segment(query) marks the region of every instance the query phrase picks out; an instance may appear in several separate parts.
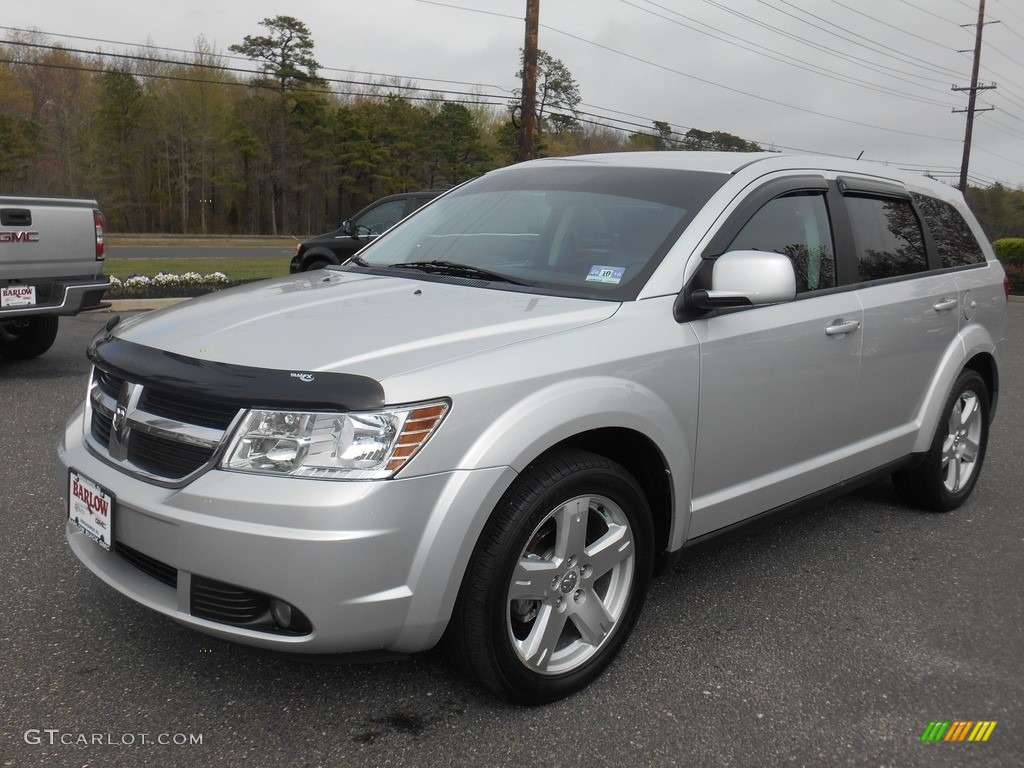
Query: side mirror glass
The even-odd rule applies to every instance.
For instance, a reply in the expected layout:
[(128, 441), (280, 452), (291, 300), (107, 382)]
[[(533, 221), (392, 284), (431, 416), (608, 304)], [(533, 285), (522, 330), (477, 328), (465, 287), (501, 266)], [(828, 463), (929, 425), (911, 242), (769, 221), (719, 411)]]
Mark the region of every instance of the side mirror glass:
[(728, 307), (769, 305), (793, 300), (796, 295), (796, 285), (795, 272), (791, 260), (785, 255), (769, 251), (742, 250), (725, 253), (716, 259), (713, 266), (710, 289), (694, 291), (693, 298), (695, 305), (704, 310)]

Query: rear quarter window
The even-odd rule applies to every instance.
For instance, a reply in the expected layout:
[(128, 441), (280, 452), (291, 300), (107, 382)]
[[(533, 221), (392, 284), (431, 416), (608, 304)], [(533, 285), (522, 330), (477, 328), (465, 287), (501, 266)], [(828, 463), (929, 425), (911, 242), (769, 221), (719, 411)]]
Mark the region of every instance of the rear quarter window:
[(966, 221), (958, 210), (950, 203), (923, 195), (914, 194), (913, 198), (923, 216), (936, 247), (942, 268), (960, 267), (985, 262), (986, 258), (982, 249)]
[(859, 196), (847, 196), (846, 203), (851, 222), (857, 255), (859, 275), (862, 281), (878, 280), (926, 271), (928, 267), (921, 225), (910, 201), (906, 199)]

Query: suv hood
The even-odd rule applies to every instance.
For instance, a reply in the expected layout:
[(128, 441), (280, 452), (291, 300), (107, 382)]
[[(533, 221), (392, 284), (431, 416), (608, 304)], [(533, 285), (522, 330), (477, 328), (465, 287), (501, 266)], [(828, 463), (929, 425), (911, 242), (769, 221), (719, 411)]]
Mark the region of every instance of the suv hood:
[(616, 312), (619, 303), (485, 289), (459, 281), (445, 282), (327, 270), (269, 280), (194, 299), (171, 308), (130, 319), (115, 329), (114, 335), (125, 340), (188, 357), (254, 367), (300, 371), (331, 371), (367, 376), (379, 381), (460, 357), (602, 321)]

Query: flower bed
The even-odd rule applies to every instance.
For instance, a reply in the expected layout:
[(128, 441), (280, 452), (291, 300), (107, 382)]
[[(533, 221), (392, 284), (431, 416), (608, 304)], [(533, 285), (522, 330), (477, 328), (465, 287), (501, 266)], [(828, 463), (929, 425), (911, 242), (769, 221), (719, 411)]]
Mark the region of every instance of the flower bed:
[(142, 298), (172, 298), (197, 296), (231, 286), (232, 282), (225, 273), (217, 272), (204, 275), (194, 272), (188, 272), (178, 275), (161, 272), (154, 277), (132, 274), (123, 280), (114, 276), (110, 277), (111, 287), (104, 298), (111, 299)]

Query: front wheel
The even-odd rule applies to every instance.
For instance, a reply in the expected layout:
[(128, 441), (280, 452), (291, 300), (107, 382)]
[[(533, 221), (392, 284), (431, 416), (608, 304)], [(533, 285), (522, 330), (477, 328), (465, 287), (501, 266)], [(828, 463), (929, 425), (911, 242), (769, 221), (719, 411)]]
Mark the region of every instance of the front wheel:
[(0, 321), (0, 356), (12, 359), (29, 359), (43, 354), (54, 344), (58, 330), (59, 320), (57, 316), (35, 316), (31, 317)]
[(895, 473), (893, 477), (895, 488), (903, 500), (916, 506), (936, 511), (948, 511), (959, 507), (968, 497), (977, 481), (985, 455), (990, 417), (990, 405), (988, 389), (982, 377), (975, 371), (969, 369), (962, 372), (955, 383), (943, 411), (929, 451), (919, 465), (911, 469)]
[(469, 564), (445, 643), (454, 664), (497, 694), (521, 704), (536, 704), (554, 701), (587, 686), (609, 664), (633, 628), (645, 598), (652, 569), (653, 533), (650, 511), (644, 493), (623, 467), (602, 457), (581, 451), (566, 451), (529, 467), (503, 498), (484, 531)]

